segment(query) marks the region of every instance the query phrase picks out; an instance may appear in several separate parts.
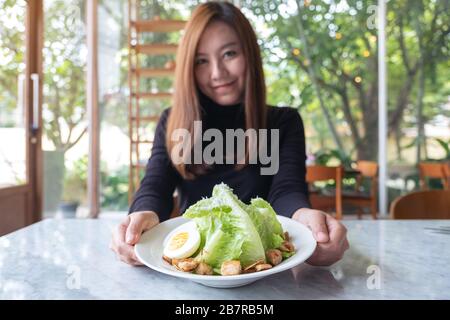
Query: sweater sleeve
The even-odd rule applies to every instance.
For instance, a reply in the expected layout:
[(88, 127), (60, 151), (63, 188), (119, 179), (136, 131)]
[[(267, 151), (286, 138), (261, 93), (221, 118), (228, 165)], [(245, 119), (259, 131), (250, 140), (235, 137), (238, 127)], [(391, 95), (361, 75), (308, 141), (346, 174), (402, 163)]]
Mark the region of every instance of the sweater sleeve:
[(304, 207), (310, 208), (308, 196), (308, 187), (306, 181), (306, 158), (304, 129), (302, 120), (297, 110), (285, 107), (279, 119), (279, 135), (280, 139), (279, 144), (279, 167), (278, 172), (274, 175), (269, 192), (268, 199), (277, 214), (289, 217), (297, 210)]
[(154, 140), (150, 158), (147, 164), (145, 175), (141, 181), (140, 186), (134, 196), (133, 201), (129, 209), (129, 213), (140, 211), (154, 211), (159, 216), (160, 222), (169, 219), (173, 206), (173, 193), (179, 181), (180, 177), (177, 171), (172, 165), (167, 151), (165, 139), (166, 133), (166, 126), (169, 110), (167, 109), (162, 113), (155, 132)]

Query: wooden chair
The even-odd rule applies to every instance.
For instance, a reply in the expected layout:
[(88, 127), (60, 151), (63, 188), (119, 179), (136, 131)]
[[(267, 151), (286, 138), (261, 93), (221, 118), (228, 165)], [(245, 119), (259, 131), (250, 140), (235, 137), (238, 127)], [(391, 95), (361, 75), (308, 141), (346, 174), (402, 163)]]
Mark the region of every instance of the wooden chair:
[(395, 199), (390, 208), (390, 214), (392, 219), (450, 219), (450, 190), (426, 190), (424, 191), (419, 191), (408, 194)]
[(446, 177), (444, 183), (444, 189), (446, 190), (450, 190), (450, 162), (446, 162), (448, 163), (443, 164), (444, 176)]
[(420, 162), (419, 165), (420, 185), (422, 190), (428, 190), (429, 188), (427, 182), (428, 179), (440, 179), (445, 190), (450, 190), (449, 182), (450, 176), (448, 172), (450, 171), (448, 163), (426, 162)]
[[(334, 207), (337, 219), (342, 219), (342, 182), (343, 166), (331, 167), (319, 165), (310, 165), (312, 166), (307, 166), (306, 179), (310, 187), (309, 197), (311, 204), (312, 208), (325, 211), (328, 211)], [(321, 181), (327, 181), (329, 180), (334, 180), (336, 184), (336, 188), (333, 195), (324, 195), (317, 192), (311, 190), (311, 187), (314, 182)]]
[[(371, 161), (365, 161), (361, 160), (357, 162), (357, 171), (359, 171), (356, 178), (356, 182), (355, 191), (345, 192), (343, 194), (343, 200), (344, 204), (347, 204), (358, 207), (358, 218), (361, 219), (362, 208), (369, 207), (373, 219), (377, 219), (377, 210), (378, 176), (378, 163)], [(369, 193), (365, 193), (361, 192), (361, 185), (364, 179), (370, 179), (370, 188)]]

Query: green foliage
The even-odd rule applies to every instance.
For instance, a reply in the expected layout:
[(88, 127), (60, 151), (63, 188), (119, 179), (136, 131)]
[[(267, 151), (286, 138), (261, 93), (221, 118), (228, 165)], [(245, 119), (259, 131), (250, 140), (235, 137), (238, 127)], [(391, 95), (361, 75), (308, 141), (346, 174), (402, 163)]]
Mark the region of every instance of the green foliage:
[(71, 202), (86, 203), (87, 197), (87, 187), (88, 165), (88, 156), (86, 155), (73, 162), (73, 169), (67, 169), (64, 176), (62, 200), (65, 202)]
[[(444, 157), (440, 158), (432, 158), (430, 157), (424, 160), (428, 161), (437, 161), (450, 160), (450, 139), (446, 141), (444, 140), (446, 139), (435, 138), (432, 138), (427, 140), (435, 141), (440, 147), (443, 151), (444, 155)], [(404, 149), (409, 149), (414, 147), (417, 145), (417, 141), (417, 137), (414, 139), (408, 144), (402, 147)]]
[[(106, 164), (102, 162), (102, 169), (100, 175), (102, 188), (100, 197), (101, 207), (108, 210), (119, 211), (127, 210), (128, 206), (128, 173), (129, 175), (128, 166), (124, 166), (114, 171), (110, 172), (106, 169)], [(73, 168), (66, 170), (64, 181), (63, 202), (71, 202), (86, 203), (87, 191), (88, 165), (88, 157), (87, 155), (80, 158), (73, 163)]]
[(129, 171), (128, 166), (124, 166), (119, 169), (113, 172), (109, 172), (106, 170), (102, 170), (101, 175), (101, 181), (102, 185), (101, 192), (101, 207), (104, 209), (116, 211), (122, 211), (127, 210), (128, 206), (128, 189)]
[[(321, 149), (313, 155), (314, 160), (314, 164), (319, 165), (329, 166), (333, 166), (342, 165), (346, 169), (352, 169), (353, 162), (350, 156), (341, 150), (335, 149)], [(330, 182), (315, 182), (313, 186), (324, 193), (328, 192), (332, 192), (335, 187), (335, 182), (334, 181)], [(354, 176), (350, 176), (346, 177), (344, 175), (343, 180), (343, 185), (344, 189), (349, 190), (354, 190), (356, 180)]]
[(25, 57), (25, 36), (23, 24), (21, 24), (26, 14), (26, 5), (24, 1), (1, 0), (0, 3), (0, 17), (8, 17), (8, 20), (2, 18), (0, 22), (0, 125), (3, 127), (13, 127), (17, 125), (11, 115), (17, 106), (18, 96), (18, 87), (19, 75), (23, 73), (25, 69), (25, 65), (24, 61)]
[[(84, 20), (84, 0), (73, 0), (68, 3), (64, 1), (45, 1), (43, 61), (43, 126), (44, 136), (50, 140), (56, 149), (66, 151), (75, 145), (84, 134), (85, 96), (85, 51), (86, 43)], [(8, 17), (0, 22), (0, 113), (2, 120), (2, 126), (12, 126), (17, 125), (8, 118), (8, 113), (16, 109), (18, 98), (18, 83), (19, 75), (25, 72), (25, 29), (26, 5), (25, 1), (11, 1), (1, 0), (0, 5), (0, 17)]]
[(444, 150), (445, 154), (444, 158), (439, 160), (450, 160), (450, 139), (447, 141), (446, 141), (442, 139), (437, 138), (435, 139), (434, 139), (442, 148)]
[(341, 150), (334, 149), (328, 150), (330, 149), (321, 149), (314, 154), (315, 160), (315, 164), (322, 165), (342, 165), (346, 168), (351, 168), (352, 162), (351, 158), (345, 153)]
[(45, 8), (46, 19), (44, 21), (45, 39), (43, 51), (44, 84), (43, 89), (43, 127), (45, 136), (51, 141), (56, 149), (67, 151), (75, 145), (86, 132), (85, 116), (86, 112), (86, 73), (86, 55), (82, 53), (86, 51), (86, 37), (84, 15), (84, 0), (74, 0), (69, 3), (62, 1), (50, 1)]
[[(359, 158), (376, 159), (377, 147), (377, 53), (376, 1), (349, 0), (345, 1), (258, 1), (243, 1), (244, 14), (252, 18), (262, 47), (267, 77), (269, 100), (272, 104), (284, 104), (291, 103), (308, 112), (304, 119), (307, 131), (313, 130), (321, 143), (313, 145), (313, 149), (323, 148), (325, 139), (330, 139), (330, 128), (318, 99), (322, 95), (325, 107), (331, 115), (330, 122), (341, 132), (350, 131), (351, 143), (345, 143), (345, 152), (351, 154), (356, 151)], [(450, 116), (442, 108), (449, 95), (449, 31), (450, 19), (447, 1), (417, 0), (389, 1), (387, 16), (388, 81), (389, 128), (391, 134), (396, 127), (409, 128), (417, 126), (416, 116), (418, 85), (416, 81), (418, 70), (417, 66), (420, 56), (419, 46), (423, 46), (425, 65), (425, 90), (423, 116), (426, 123), (438, 115)], [(311, 90), (313, 75), (316, 79), (319, 90)], [(306, 99), (300, 98), (304, 89), (312, 92)], [(304, 28), (304, 41), (301, 33)], [(404, 40), (402, 49), (400, 39)], [(345, 139), (342, 133), (338, 137)]]

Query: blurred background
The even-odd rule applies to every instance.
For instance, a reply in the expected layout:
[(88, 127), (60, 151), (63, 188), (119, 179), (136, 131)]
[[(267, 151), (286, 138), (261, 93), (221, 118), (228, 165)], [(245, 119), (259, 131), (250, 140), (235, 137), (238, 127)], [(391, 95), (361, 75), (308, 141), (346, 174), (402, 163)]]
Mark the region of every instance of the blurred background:
[[(378, 161), (378, 56), (377, 1), (335, 0), (288, 0), (276, 1), (234, 1), (250, 20), (257, 34), (263, 55), (269, 104), (297, 108), (305, 123), (308, 164), (342, 167), (358, 172), (357, 160)], [(404, 194), (420, 189), (418, 164), (422, 162), (444, 162), (450, 160), (450, 103), (449, 0), (398, 0), (387, 2), (386, 18), (387, 94), (387, 117), (388, 203)], [(128, 208), (133, 178), (137, 180), (132, 167), (145, 165), (151, 151), (151, 138), (157, 121), (137, 121), (137, 139), (148, 139), (148, 143), (134, 143), (132, 104), (133, 85), (130, 81), (130, 66), (135, 55), (140, 67), (173, 69), (174, 52), (155, 55), (135, 51), (139, 43), (167, 43), (176, 45), (180, 37), (178, 32), (141, 33), (137, 41), (130, 28), (129, 14), (138, 20), (187, 20), (198, 1), (177, 1), (141, 0), (131, 3), (125, 0), (97, 0), (95, 4), (95, 26), (97, 85), (96, 95), (99, 129), (99, 216), (123, 215)], [(86, 13), (90, 0), (42, 0), (42, 45), (39, 143), (43, 156), (36, 169), (41, 175), (39, 192), (43, 217), (56, 217), (70, 211), (78, 218), (89, 217), (88, 169), (89, 147), (87, 93), (89, 20)], [(27, 79), (27, 12), (30, 1), (0, 0), (0, 188), (7, 190), (27, 184), (29, 130), (26, 104), (30, 99), (24, 92), (33, 82)], [(172, 81), (169, 73), (139, 80), (137, 92), (171, 93)], [(170, 104), (170, 99), (161, 95), (159, 99), (139, 99), (139, 117), (154, 119)], [(356, 176), (343, 176), (342, 190), (352, 190), (357, 182)], [(445, 187), (442, 179), (429, 180), (429, 189), (439, 189)], [(335, 182), (327, 181), (318, 188), (335, 188)], [(344, 207), (344, 217), (357, 211)], [(371, 188), (368, 182), (357, 188)], [(362, 217), (369, 217), (369, 210), (364, 210)]]

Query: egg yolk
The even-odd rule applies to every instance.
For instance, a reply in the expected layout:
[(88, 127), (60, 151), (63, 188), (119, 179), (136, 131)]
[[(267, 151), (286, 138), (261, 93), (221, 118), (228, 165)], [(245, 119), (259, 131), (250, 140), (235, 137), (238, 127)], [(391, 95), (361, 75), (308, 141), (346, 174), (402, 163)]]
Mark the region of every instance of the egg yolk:
[(175, 250), (180, 248), (185, 244), (188, 239), (188, 232), (181, 232), (174, 236), (171, 241), (169, 247), (170, 250)]

